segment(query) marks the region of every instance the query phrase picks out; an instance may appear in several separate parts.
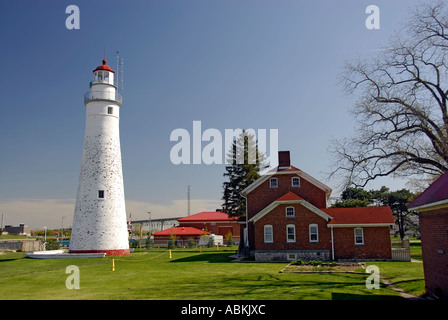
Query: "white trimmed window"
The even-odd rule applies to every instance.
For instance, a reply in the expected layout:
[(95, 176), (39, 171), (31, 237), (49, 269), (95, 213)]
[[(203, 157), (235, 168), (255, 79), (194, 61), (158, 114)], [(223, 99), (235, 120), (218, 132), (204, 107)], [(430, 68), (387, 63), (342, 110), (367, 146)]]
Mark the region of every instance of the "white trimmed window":
[(317, 242), (319, 241), (318, 234), (318, 225), (316, 224), (310, 224), (309, 227), (309, 241), (312, 242)]
[(286, 207), (286, 217), (295, 217), (295, 208), (293, 207)]
[(292, 187), (300, 187), (300, 178), (298, 177), (294, 177), (291, 179), (292, 185)]
[(276, 178), (271, 178), (270, 181), (270, 188), (278, 188), (278, 179)]
[(113, 114), (113, 107), (108, 107), (107, 112), (109, 114)]
[(288, 224), (286, 227), (287, 243), (295, 243), (296, 241), (295, 229), (295, 225), (291, 224)]
[(361, 228), (355, 228), (354, 231), (354, 236), (355, 244), (359, 245), (364, 244), (364, 240), (363, 229)]
[(98, 190), (98, 199), (104, 199), (105, 197), (105, 191), (103, 190)]
[(267, 243), (273, 243), (273, 229), (272, 225), (265, 225), (264, 228), (264, 242)]

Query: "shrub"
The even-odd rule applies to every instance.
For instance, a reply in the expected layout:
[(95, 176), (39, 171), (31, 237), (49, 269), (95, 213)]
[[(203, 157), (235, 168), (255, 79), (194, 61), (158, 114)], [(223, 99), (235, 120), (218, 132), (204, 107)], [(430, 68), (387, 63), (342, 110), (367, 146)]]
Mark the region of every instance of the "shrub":
[(153, 247), (154, 243), (153, 239), (148, 237), (146, 240), (146, 247), (147, 249), (151, 249)]
[(168, 247), (166, 248), (171, 249), (177, 248), (176, 247), (176, 243), (175, 239), (171, 239), (173, 238), (169, 239), (168, 243)]
[(314, 260), (304, 261), (299, 259), (294, 261), (290, 264), (295, 265), (301, 265), (322, 266), (335, 266), (339, 264), (336, 262), (327, 261), (323, 261), (317, 260), (319, 261)]
[(195, 242), (194, 238), (191, 237), (187, 239), (187, 243), (186, 244), (187, 248), (192, 248), (196, 246), (196, 242)]
[(60, 247), (60, 245), (58, 241), (53, 239), (54, 240), (51, 240), (47, 241), (45, 246), (46, 250), (58, 250)]

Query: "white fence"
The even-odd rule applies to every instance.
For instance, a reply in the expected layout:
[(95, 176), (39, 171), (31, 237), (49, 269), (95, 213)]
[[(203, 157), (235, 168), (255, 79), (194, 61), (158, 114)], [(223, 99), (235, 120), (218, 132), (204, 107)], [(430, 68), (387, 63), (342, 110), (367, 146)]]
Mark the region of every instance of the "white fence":
[(392, 248), (392, 260), (395, 261), (410, 262), (411, 260), (409, 239), (406, 236), (404, 239), (400, 240), (394, 240), (391, 242)]
[(406, 248), (392, 248), (392, 260), (395, 261), (400, 261), (407, 262), (411, 261), (410, 249)]

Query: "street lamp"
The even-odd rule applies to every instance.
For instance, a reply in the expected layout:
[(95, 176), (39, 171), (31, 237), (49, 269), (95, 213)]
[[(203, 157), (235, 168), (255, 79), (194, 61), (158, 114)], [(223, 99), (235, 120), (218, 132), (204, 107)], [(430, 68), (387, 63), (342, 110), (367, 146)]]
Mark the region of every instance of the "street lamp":
[(44, 226), (44, 243), (43, 247), (45, 251), (46, 249), (46, 232), (47, 234), (46, 230), (47, 232), (47, 227)]
[(61, 230), (61, 247), (63, 246), (63, 242), (64, 238), (63, 240), (64, 236), (64, 232), (63, 223), (65, 216), (62, 217)]

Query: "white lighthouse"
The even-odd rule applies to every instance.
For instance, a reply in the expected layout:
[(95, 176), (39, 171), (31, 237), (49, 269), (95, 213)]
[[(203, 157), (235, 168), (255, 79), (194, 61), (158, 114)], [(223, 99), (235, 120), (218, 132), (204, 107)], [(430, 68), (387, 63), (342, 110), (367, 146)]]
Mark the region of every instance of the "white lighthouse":
[(122, 98), (117, 92), (117, 88), (114, 84), (114, 72), (103, 59), (102, 64), (93, 71), (93, 80), (90, 84), (90, 91), (85, 94), (84, 101), (86, 108), (86, 122), (84, 144), (74, 215), (69, 251), (75, 253), (90, 253), (104, 252), (108, 255), (121, 255), (129, 253), (129, 248), (127, 228), (120, 142), (119, 131), (119, 115), (122, 102)]

